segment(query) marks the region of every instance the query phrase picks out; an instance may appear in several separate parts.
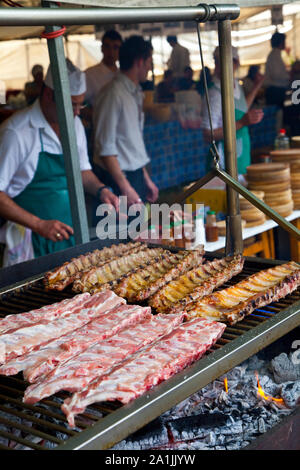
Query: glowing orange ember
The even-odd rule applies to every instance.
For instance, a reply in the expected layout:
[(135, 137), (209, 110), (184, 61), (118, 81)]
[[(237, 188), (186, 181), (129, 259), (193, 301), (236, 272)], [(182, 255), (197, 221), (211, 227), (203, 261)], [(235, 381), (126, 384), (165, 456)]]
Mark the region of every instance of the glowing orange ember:
[(257, 379), (257, 383), (258, 389), (257, 395), (261, 397), (267, 401), (273, 401), (277, 403), (284, 404), (284, 400), (281, 398), (276, 398), (266, 395), (259, 382), (259, 379), (257, 371), (255, 374)]
[(225, 377), (224, 380), (224, 384), (225, 392), (228, 393), (228, 384), (227, 377)]

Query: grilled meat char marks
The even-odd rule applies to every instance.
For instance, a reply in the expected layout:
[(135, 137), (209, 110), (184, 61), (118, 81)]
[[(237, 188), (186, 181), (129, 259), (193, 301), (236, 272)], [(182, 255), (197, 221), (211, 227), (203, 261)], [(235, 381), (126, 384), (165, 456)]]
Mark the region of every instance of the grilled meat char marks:
[(200, 298), (213, 292), (214, 289), (220, 286), (233, 277), (242, 271), (245, 259), (240, 256), (211, 261), (196, 267), (184, 273), (174, 280), (170, 282), (163, 287), (154, 295), (149, 300), (149, 304), (159, 312), (174, 313), (178, 313), (189, 304)]
[(176, 253), (170, 253), (168, 252), (161, 255), (155, 263), (150, 263), (146, 267), (141, 267), (123, 277), (114, 289), (117, 294), (126, 298), (130, 301), (142, 301), (147, 299), (165, 284), (178, 277), (181, 273), (185, 272), (192, 267), (201, 263), (203, 259), (203, 250), (195, 250), (193, 251), (184, 251)]
[(141, 264), (141, 263), (145, 263), (151, 259), (161, 254), (164, 250), (161, 248), (149, 248), (145, 247), (145, 248), (135, 253), (122, 256), (100, 267), (95, 267), (85, 274), (79, 279), (74, 282), (73, 289), (76, 292), (84, 292), (99, 288), (104, 284), (108, 284), (113, 285), (120, 277)]
[(46, 273), (43, 280), (45, 287), (49, 289), (62, 290), (69, 285), (84, 272), (85, 272), (95, 266), (100, 265), (107, 261), (131, 251), (138, 251), (145, 245), (140, 242), (130, 242), (132, 243), (114, 245), (82, 255), (76, 258), (74, 258), (53, 270)]
[(201, 317), (208, 318), (219, 321), (225, 321), (232, 325), (246, 316), (251, 313), (257, 308), (267, 305), (284, 297), (296, 289), (300, 284), (300, 265), (294, 262), (290, 262), (257, 273), (231, 287), (221, 290), (188, 305), (184, 311), (188, 318)]

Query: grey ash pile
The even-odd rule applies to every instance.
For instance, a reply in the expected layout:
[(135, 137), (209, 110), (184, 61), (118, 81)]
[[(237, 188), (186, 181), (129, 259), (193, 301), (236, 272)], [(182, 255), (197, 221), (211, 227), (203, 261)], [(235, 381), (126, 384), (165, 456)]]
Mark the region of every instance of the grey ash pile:
[[(264, 354), (259, 353), (233, 369), (198, 392), (182, 402), (145, 427), (113, 447), (117, 450), (139, 450), (154, 449), (177, 450), (240, 450), (252, 442), (252, 441), (278, 424), (282, 418), (290, 414), (300, 402), (300, 364), (292, 350), (290, 354), (282, 353), (270, 359), (261, 358)], [(257, 374), (259, 379), (259, 383), (267, 399), (258, 395), (258, 387)], [(229, 385), (226, 393), (224, 382), (225, 376)], [(275, 402), (271, 397), (281, 400)]]

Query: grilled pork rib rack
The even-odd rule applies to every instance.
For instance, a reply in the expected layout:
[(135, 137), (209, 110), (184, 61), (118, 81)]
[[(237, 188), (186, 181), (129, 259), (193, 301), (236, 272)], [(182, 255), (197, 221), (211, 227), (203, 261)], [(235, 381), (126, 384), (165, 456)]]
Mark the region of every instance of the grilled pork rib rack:
[(292, 261), (287, 263), (265, 270), (255, 274), (231, 287), (219, 291), (205, 297), (187, 306), (188, 307), (181, 312), (186, 314), (188, 319), (196, 317), (200, 317), (218, 321), (224, 321), (230, 324), (234, 324), (258, 308), (279, 300), (297, 289), (300, 284), (300, 265)]
[(80, 279), (76, 279), (73, 284), (73, 292), (88, 292), (92, 291), (94, 293), (114, 286), (121, 276), (136, 268), (138, 266), (161, 255), (165, 251), (161, 248), (148, 248), (144, 245), (140, 250), (133, 253), (125, 253), (125, 255), (118, 257), (98, 267), (93, 268), (83, 274)]
[(82, 272), (85, 272), (95, 266), (99, 266), (106, 262), (130, 252), (134, 252), (140, 250), (144, 245), (140, 242), (133, 242), (131, 243), (114, 245), (82, 255), (69, 261), (58, 267), (56, 269), (45, 274), (44, 279), (44, 286), (49, 289), (62, 290), (69, 285), (72, 284), (75, 279), (79, 277)]
[(127, 299), (129, 301), (142, 301), (147, 299), (163, 286), (191, 268), (202, 263), (203, 257), (203, 250), (185, 251), (174, 253), (166, 252), (157, 258), (154, 263), (151, 259), (146, 266), (140, 267), (124, 276), (113, 289), (116, 294)]
[(195, 267), (176, 278), (157, 291), (149, 300), (149, 305), (156, 309), (157, 311), (167, 313), (178, 313), (189, 304), (211, 293), (218, 287), (242, 271), (244, 263), (244, 259), (240, 256), (218, 259)]

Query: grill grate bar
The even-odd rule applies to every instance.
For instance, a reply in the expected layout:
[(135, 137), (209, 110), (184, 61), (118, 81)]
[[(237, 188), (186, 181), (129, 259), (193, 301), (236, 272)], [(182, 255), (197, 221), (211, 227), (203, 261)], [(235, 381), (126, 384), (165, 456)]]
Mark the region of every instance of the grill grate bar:
[[(49, 435), (41, 431), (39, 431), (34, 428), (21, 424), (17, 422), (14, 422), (14, 426), (15, 428), (27, 433), (28, 434), (36, 436), (41, 438), (47, 440), (51, 441), (57, 444), (61, 444), (63, 441), (59, 439), (54, 436)], [(0, 416), (0, 423), (7, 425), (7, 426), (11, 426), (11, 422), (7, 419)], [(1, 435), (1, 431), (0, 429), (0, 433)]]
[[(0, 405), (0, 410), (4, 412), (26, 420), (41, 426), (45, 426), (45, 421), (37, 417), (24, 412), (18, 411), (14, 408), (10, 408), (6, 406)], [(48, 421), (46, 423), (48, 428), (54, 431), (61, 432), (62, 432), (71, 436), (75, 435), (77, 433), (76, 432), (69, 429)], [(36, 413), (36, 408), (35, 411)]]
[[(0, 434), (4, 437), (12, 441), (18, 442), (18, 443), (30, 448), (37, 450), (46, 450), (46, 448), (42, 445), (37, 444), (26, 440), (14, 434), (9, 433), (3, 430)], [(10, 423), (10, 426), (12, 426), (12, 423)]]

